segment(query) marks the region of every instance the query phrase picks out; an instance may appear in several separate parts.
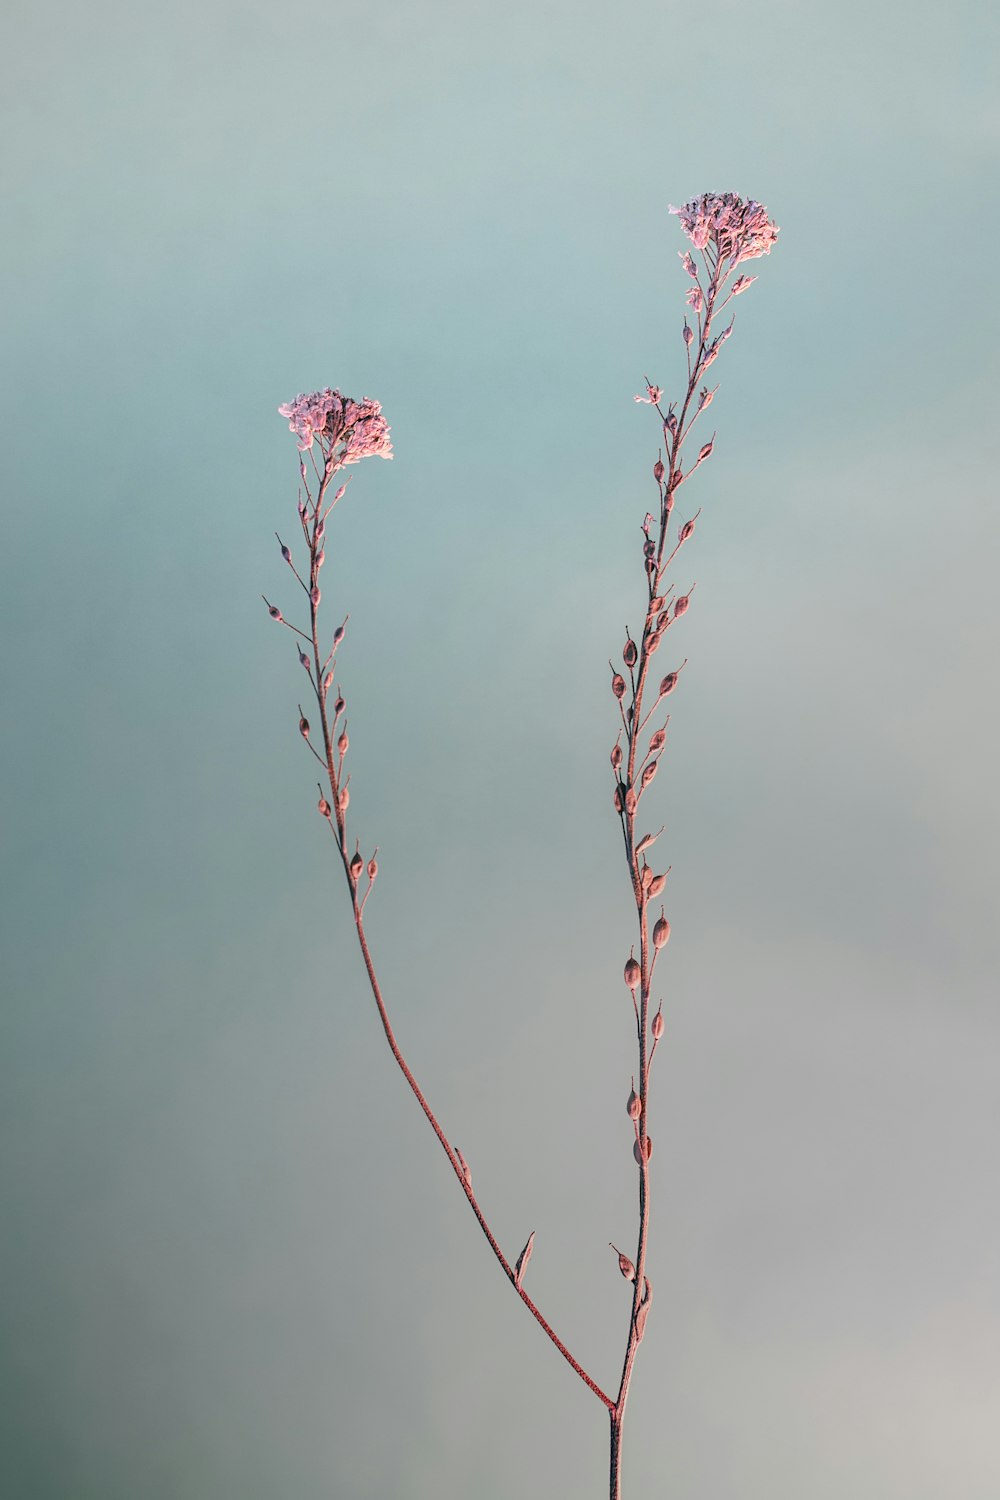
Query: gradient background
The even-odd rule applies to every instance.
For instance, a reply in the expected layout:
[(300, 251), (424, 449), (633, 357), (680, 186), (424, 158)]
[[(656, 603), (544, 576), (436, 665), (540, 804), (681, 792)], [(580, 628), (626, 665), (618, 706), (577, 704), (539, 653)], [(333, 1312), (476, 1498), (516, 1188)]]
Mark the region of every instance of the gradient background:
[(615, 733), (606, 662), (641, 607), (637, 528), (652, 498), (657, 419), (631, 401), (647, 374), (676, 394), (682, 377), (683, 238), (665, 206), (710, 189), (758, 197), (783, 227), (718, 364), (717, 451), (683, 499), (706, 509), (679, 576), (699, 587), (673, 652), (690, 657), (651, 811), (672, 864), (666, 1034), (653, 1102), (655, 1303), (629, 1406), (626, 1494), (762, 1500), (995, 1500), (1000, 1491), (1000, 1278), (996, 620), (998, 20), (986, 4), (778, 3), (233, 4), (185, 0), (160, 8), (101, 1), (24, 6), (5, 23), (2, 539), (3, 854), (1, 1492), (15, 1500), (354, 1500), (605, 1495), (606, 1417), (511, 1297), (379, 1034), (295, 719), (304, 681), (289, 636), (270, 624), (258, 594), (295, 604), (272, 531), (293, 534), (297, 454), (276, 405), (326, 383), (383, 401), (398, 457), (356, 468), (324, 577), (329, 622), (352, 612), (342, 667), (352, 739), (352, 824), (382, 860), (369, 928), (400, 1037), (511, 1253), (536, 1229), (530, 1290), (596, 1379), (616, 1388), (629, 1301), (606, 1241), (633, 1244), (635, 1177), (624, 1105), (633, 1058), (622, 969), (633, 931), (605, 760)]

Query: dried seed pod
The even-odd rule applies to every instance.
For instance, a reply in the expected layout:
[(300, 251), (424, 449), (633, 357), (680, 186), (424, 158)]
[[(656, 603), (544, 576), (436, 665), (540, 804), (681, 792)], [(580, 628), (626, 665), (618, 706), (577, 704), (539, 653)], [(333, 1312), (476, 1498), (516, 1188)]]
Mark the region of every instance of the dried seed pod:
[(662, 596), (657, 596), (652, 599), (650, 603), (648, 612), (650, 617), (658, 613), (663, 607), (665, 601)]
[(280, 537), (278, 537), (282, 557), (286, 562), (291, 563), (291, 552), (287, 545), (281, 542)]
[(349, 738), (345, 729), (340, 735), (337, 742), (337, 747), (341, 757), (347, 752), (349, 745)]
[(346, 483), (340, 486), (334, 497), (334, 503), (338, 502), (346, 493), (347, 485)]
[(686, 595), (678, 598), (675, 603), (674, 608), (674, 614), (675, 618), (679, 617), (684, 614), (688, 610), (690, 603), (690, 596)]
[(647, 764), (643, 771), (641, 779), (641, 786), (643, 790), (649, 785), (656, 775), (658, 764), (658, 760), (653, 760)]
[(654, 948), (658, 950), (663, 948), (669, 940), (670, 934), (670, 923), (662, 914), (654, 926), (653, 933)]
[(346, 786), (341, 789), (338, 798), (338, 802), (339, 808), (342, 813), (346, 812), (349, 805), (350, 797), (349, 790)]
[(662, 1008), (659, 1007), (651, 1023), (651, 1029), (654, 1040), (657, 1041), (662, 1037), (664, 1029), (664, 1024), (662, 1014)]
[(307, 654), (299, 646), (298, 651), (298, 655), (300, 663), (308, 672), (310, 669), (310, 663)]
[(647, 865), (643, 865), (640, 875), (641, 885), (643, 890), (648, 892), (651, 883), (654, 878), (653, 870)]
[(660, 751), (665, 743), (666, 735), (664, 730), (661, 729), (654, 732), (650, 739), (649, 746), (649, 750), (654, 753)]
[(310, 592), (310, 597), (311, 603), (314, 609), (318, 608), (321, 600), (321, 592), (318, 584), (313, 586)]
[(367, 873), (369, 880), (373, 882), (377, 876), (378, 872), (378, 865), (374, 854), (368, 862), (367, 869)]
[(356, 881), (360, 878), (364, 863), (362, 858), (357, 851), (350, 861), (349, 868), (353, 880)]
[(325, 561), (325, 549), (321, 549), (317, 555), (316, 560), (316, 567), (318, 571), (323, 565)]
[(635, 959), (633, 954), (626, 963), (624, 969), (624, 977), (627, 987), (634, 993), (641, 983), (641, 968), (639, 962)]
[(300, 707), (300, 714), (299, 727), (300, 733), (304, 739), (308, 740), (310, 733), (310, 726), (307, 719), (302, 714)]
[(643, 545), (643, 553), (646, 558), (654, 558), (656, 551), (656, 545), (652, 539), (647, 538)]
[(665, 473), (665, 468), (659, 456), (653, 467), (653, 472), (654, 478), (658, 484), (662, 481)]
[[(643, 1157), (640, 1145), (640, 1140), (636, 1139), (633, 1146), (633, 1156), (638, 1165), (642, 1166), (643, 1162)], [(647, 1136), (645, 1139), (645, 1159), (648, 1163), (652, 1152), (652, 1144), (651, 1137)]]
[(625, 809), (627, 814), (631, 815), (635, 812), (637, 805), (637, 795), (633, 788), (629, 788), (625, 797)]
[(283, 622), (283, 617), (280, 610), (276, 606), (269, 604), (265, 597), (264, 601), (267, 607), (270, 617), (277, 622)]
[(324, 693), (328, 692), (334, 681), (334, 676), (332, 671), (328, 671), (325, 675), (323, 681), (323, 687)]
[(629, 1118), (634, 1121), (638, 1120), (642, 1110), (642, 1100), (635, 1092), (633, 1079), (632, 1087), (627, 1102), (627, 1111)]
[(319, 813), (326, 818), (331, 818), (331, 808), (329, 803), (325, 797), (321, 795), (317, 805)]
[(611, 754), (611, 763), (614, 769), (618, 769), (621, 765), (623, 756), (620, 744), (616, 744), (613, 748)]
[(626, 688), (626, 684), (624, 679), (621, 675), (616, 673), (612, 680), (612, 690), (615, 697), (619, 700), (623, 698)]
[(647, 1135), (645, 1138), (645, 1154), (647, 1163), (651, 1157), (653, 1146), (651, 1137)]
[(678, 671), (672, 671), (660, 682), (659, 693), (661, 698), (668, 695), (675, 689), (678, 679)]
[(526, 1243), (515, 1264), (514, 1277), (514, 1285), (520, 1289), (523, 1277), (532, 1254), (535, 1232), (532, 1230)]
[(714, 445), (714, 439), (704, 445), (700, 451), (697, 462), (700, 463), (707, 459), (712, 453)]
[(619, 1267), (622, 1275), (626, 1280), (634, 1282), (636, 1274), (634, 1265), (629, 1258), (617, 1249), (610, 1241), (608, 1246), (617, 1252)]
[(334, 632), (333, 637), (333, 645), (335, 649), (344, 638), (345, 630), (344, 626), (338, 626)]
[(454, 1146), (455, 1155), (460, 1165), (465, 1182), (470, 1191), (472, 1190), (472, 1181), (470, 1169), (460, 1149)]
[(661, 612), (657, 619), (656, 626), (657, 631), (662, 634), (668, 627), (671, 619), (669, 606)]
[(686, 522), (680, 530), (678, 537), (679, 542), (684, 542), (694, 533), (695, 527), (695, 521), (692, 519)]
[(623, 810), (623, 801), (620, 789), (621, 784), (619, 783), (615, 790), (613, 797), (613, 805), (616, 812), (620, 814)]
[(636, 1313), (635, 1323), (636, 1337), (638, 1343), (642, 1342), (646, 1321), (648, 1316), (649, 1306), (648, 1302), (642, 1301)]
[(664, 874), (657, 874), (651, 880), (648, 892), (650, 899), (655, 899), (661, 894), (665, 887), (666, 882), (666, 878)]
[(339, 695), (335, 701), (334, 708), (335, 714), (338, 718), (343, 713), (345, 706), (345, 699)]
[(630, 667), (634, 666), (637, 660), (638, 654), (634, 641), (628, 639), (623, 651), (623, 658), (626, 665)]

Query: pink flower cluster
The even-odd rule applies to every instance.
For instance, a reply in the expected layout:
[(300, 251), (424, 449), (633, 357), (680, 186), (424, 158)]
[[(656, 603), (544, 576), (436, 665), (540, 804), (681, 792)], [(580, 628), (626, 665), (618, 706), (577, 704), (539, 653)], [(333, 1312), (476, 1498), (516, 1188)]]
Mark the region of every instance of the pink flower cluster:
[(338, 457), (338, 466), (356, 463), (368, 456), (381, 456), (390, 460), (393, 456), (388, 425), (381, 413), (381, 404), (370, 397), (356, 402), (327, 387), (325, 390), (306, 395), (300, 394), (293, 401), (278, 408), (279, 414), (289, 419), (289, 429), (296, 434), (299, 451), (312, 448), (314, 440), (318, 440), (325, 453), (329, 453), (340, 443), (344, 449)]
[(711, 239), (717, 248), (720, 260), (729, 260), (731, 267), (744, 260), (767, 254), (777, 238), (779, 228), (768, 217), (765, 207), (753, 200), (744, 203), (736, 194), (704, 194), (679, 208), (669, 205), (669, 212), (680, 216), (683, 230), (696, 249), (704, 249)]

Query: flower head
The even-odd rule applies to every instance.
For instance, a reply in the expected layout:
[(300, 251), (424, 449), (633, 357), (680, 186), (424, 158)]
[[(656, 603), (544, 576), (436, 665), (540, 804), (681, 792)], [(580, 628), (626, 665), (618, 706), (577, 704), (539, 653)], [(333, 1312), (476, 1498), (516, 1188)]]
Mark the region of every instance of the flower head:
[(388, 424), (382, 416), (380, 403), (370, 398), (356, 402), (327, 387), (325, 390), (306, 395), (300, 394), (293, 401), (278, 408), (279, 414), (288, 418), (290, 430), (296, 434), (299, 451), (309, 450), (317, 439), (325, 454), (330, 454), (339, 444), (342, 450), (338, 457), (338, 466), (355, 463), (367, 456), (376, 455), (391, 459), (393, 455)]
[(768, 254), (780, 230), (768, 217), (766, 208), (752, 199), (745, 202), (733, 193), (717, 194), (707, 193), (690, 201), (680, 208), (669, 205), (669, 213), (679, 214), (684, 232), (696, 249), (704, 249), (711, 242), (715, 245), (720, 259), (729, 261), (731, 268), (745, 260)]

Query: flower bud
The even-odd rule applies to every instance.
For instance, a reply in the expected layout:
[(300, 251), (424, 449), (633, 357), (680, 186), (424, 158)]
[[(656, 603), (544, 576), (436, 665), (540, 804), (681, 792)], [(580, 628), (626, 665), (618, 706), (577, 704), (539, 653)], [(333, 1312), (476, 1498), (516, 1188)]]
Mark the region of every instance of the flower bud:
[(662, 1014), (662, 1010), (659, 1008), (652, 1021), (651, 1029), (654, 1040), (657, 1041), (662, 1037), (664, 1029), (664, 1024)]
[(630, 1281), (634, 1281), (636, 1275), (635, 1266), (628, 1257), (618, 1250), (610, 1241), (608, 1246), (617, 1252), (619, 1266), (621, 1273), (626, 1280)]
[(633, 993), (639, 986), (641, 982), (641, 970), (639, 962), (631, 955), (629, 959), (626, 963), (624, 970), (624, 977), (626, 985)]
[(690, 596), (687, 595), (677, 598), (674, 608), (674, 614), (675, 618), (681, 616), (688, 610), (690, 602)]
[(657, 483), (661, 482), (665, 473), (665, 469), (661, 459), (658, 458), (653, 467), (653, 474)]
[(623, 657), (625, 664), (629, 667), (634, 666), (637, 660), (638, 652), (634, 642), (630, 638), (626, 643), (623, 652)]
[[(619, 700), (623, 698), (626, 688), (626, 684), (624, 679), (621, 675), (616, 673), (612, 680), (612, 690), (615, 697)], [(276, 618), (281, 618), (275, 611), (272, 611)]]
[(663, 874), (658, 874), (653, 877), (650, 883), (648, 891), (650, 899), (655, 899), (663, 892), (666, 882), (666, 876)]
[(634, 1121), (638, 1120), (642, 1109), (642, 1103), (641, 1099), (634, 1091), (634, 1081), (627, 1103), (627, 1112), (630, 1118)]
[(658, 950), (663, 948), (669, 940), (670, 934), (670, 922), (663, 916), (654, 924), (653, 935), (654, 948)]

